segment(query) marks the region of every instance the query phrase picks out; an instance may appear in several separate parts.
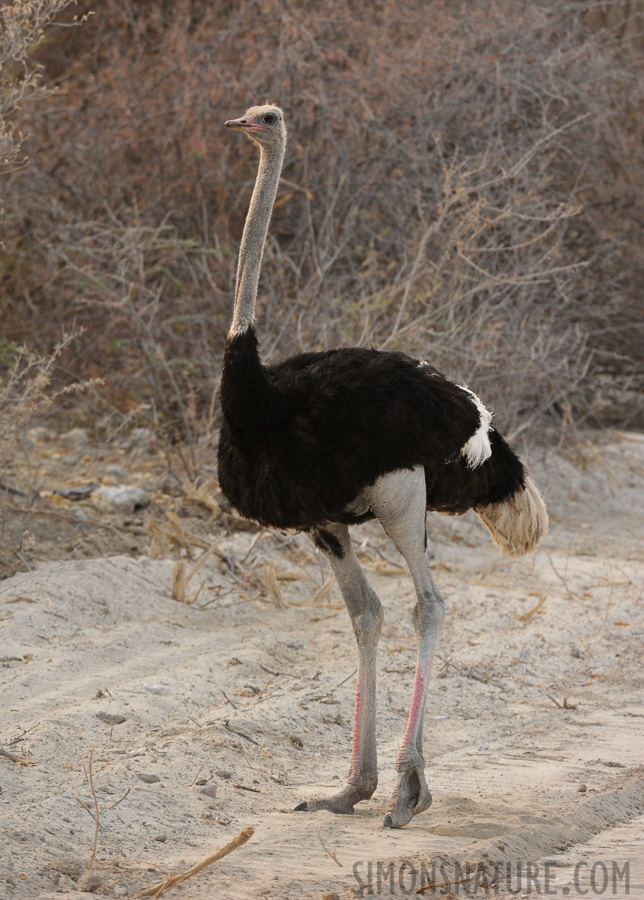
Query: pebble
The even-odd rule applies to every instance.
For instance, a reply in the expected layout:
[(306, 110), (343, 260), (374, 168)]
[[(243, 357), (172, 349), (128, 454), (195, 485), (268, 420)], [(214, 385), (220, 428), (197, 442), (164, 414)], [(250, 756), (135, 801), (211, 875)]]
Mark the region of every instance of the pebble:
[(124, 468), (117, 464), (111, 464), (106, 467), (105, 472), (106, 475), (121, 481), (125, 480), (127, 478), (127, 474)]
[(95, 871), (90, 871), (82, 875), (77, 882), (77, 889), (81, 891), (93, 892), (97, 891), (102, 887), (103, 883), (102, 877)]
[(200, 789), (200, 793), (208, 797), (215, 798), (217, 797), (217, 785), (207, 785)]
[(101, 510), (128, 514), (132, 514), (136, 510), (148, 506), (150, 501), (148, 494), (140, 488), (129, 485), (119, 486), (102, 486), (92, 493), (91, 501), (94, 506)]
[(115, 725), (120, 724), (126, 721), (127, 717), (123, 714), (104, 712), (102, 711), (95, 714), (97, 718), (107, 724), (111, 725)]
[(27, 439), (33, 443), (41, 443), (53, 441), (55, 436), (52, 430), (44, 426), (36, 426), (31, 428), (27, 432)]
[(587, 792), (587, 788), (586, 784), (582, 783), (577, 787), (578, 792), (583, 793)]
[(165, 686), (156, 684), (144, 684), (144, 689), (150, 693), (157, 695), (165, 695), (169, 693), (169, 689)]
[(80, 452), (88, 447), (89, 441), (87, 431), (82, 428), (75, 428), (59, 436), (59, 440), (60, 444), (67, 449), (76, 452)]
[(155, 434), (148, 428), (139, 427), (132, 430), (128, 436), (121, 442), (121, 446), (130, 451), (145, 452), (154, 453), (157, 449), (157, 442)]
[(148, 773), (142, 773), (137, 775), (138, 778), (148, 784), (159, 783), (161, 779), (156, 774)]
[(57, 871), (74, 879), (78, 879), (83, 871), (84, 866), (79, 860), (69, 857), (65, 857), (53, 862), (53, 868)]

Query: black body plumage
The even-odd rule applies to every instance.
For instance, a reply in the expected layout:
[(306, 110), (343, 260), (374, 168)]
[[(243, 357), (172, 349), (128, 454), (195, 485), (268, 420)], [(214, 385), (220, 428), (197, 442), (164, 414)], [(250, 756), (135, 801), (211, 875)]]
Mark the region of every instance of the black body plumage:
[(355, 523), (371, 517), (368, 511), (356, 515), (346, 510), (365, 488), (390, 471), (422, 465), (425, 469), (428, 509), (460, 514), (473, 507), (501, 501), (525, 487), (525, 473), (521, 462), (497, 431), (490, 429), (491, 457), (476, 469), (469, 469), (460, 451), (481, 425), (480, 413), (469, 394), (431, 367), (398, 352), (384, 352), (362, 347), (296, 355), (274, 366), (262, 367), (253, 327), (229, 338), (225, 350), (221, 389), (223, 419), (218, 448), (219, 481), (225, 497), (244, 516), (271, 527), (307, 529), (329, 522)]

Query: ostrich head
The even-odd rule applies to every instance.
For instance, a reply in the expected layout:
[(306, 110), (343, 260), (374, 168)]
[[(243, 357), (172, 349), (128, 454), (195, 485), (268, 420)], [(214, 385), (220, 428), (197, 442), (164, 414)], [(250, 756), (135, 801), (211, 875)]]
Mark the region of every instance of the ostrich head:
[(270, 105), (252, 107), (240, 118), (229, 120), (225, 122), (226, 127), (242, 131), (252, 140), (261, 146), (267, 148), (273, 145), (279, 145), (284, 143), (286, 138), (286, 129), (282, 110), (278, 107)]

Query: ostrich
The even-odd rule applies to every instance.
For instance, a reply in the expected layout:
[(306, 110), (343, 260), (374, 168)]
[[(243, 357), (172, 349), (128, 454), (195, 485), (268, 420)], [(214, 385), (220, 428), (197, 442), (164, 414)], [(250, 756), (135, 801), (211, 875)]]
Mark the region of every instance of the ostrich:
[(250, 108), (243, 117), (226, 121), (226, 127), (245, 133), (260, 149), (259, 168), (241, 241), (232, 321), (224, 353), (221, 387), (222, 423), (218, 448), (218, 471), (222, 493), (241, 515), (268, 527), (306, 531), (330, 564), (349, 613), (359, 652), (351, 764), (346, 786), (331, 797), (313, 796), (295, 808), (351, 814), (355, 804), (372, 796), (377, 785), (376, 718), (376, 649), (384, 616), (379, 599), (365, 577), (352, 548), (348, 526), (377, 518), (408, 564), (418, 597), (411, 617), (419, 646), (408, 721), (396, 759), (397, 781), (383, 826), (399, 829), (433, 802), (424, 775), (423, 728), (430, 669), (445, 605), (431, 573), (425, 518), (427, 509), (456, 515), (473, 508), (503, 552), (517, 557), (535, 548), (548, 527), (546, 507), (524, 465), (491, 423), (491, 415), (473, 392), (450, 381), (429, 365), (404, 354), (357, 347), (299, 354), (270, 367), (261, 364), (253, 321), (261, 260), (284, 157), (287, 133), (282, 109), (269, 105)]

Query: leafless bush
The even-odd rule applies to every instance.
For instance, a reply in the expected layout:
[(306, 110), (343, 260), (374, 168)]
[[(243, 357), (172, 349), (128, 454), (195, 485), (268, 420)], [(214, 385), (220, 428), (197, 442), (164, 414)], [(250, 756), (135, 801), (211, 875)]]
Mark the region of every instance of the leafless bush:
[[(25, 151), (26, 138), (21, 129), (19, 114), (24, 103), (41, 101), (52, 93), (52, 87), (41, 83), (39, 67), (32, 54), (33, 48), (43, 40), (45, 30), (73, 0), (15, 0), (0, 7), (0, 176), (7, 176), (26, 167), (29, 159)], [(41, 412), (69, 389), (61, 388), (56, 393), (49, 390), (54, 369), (75, 335), (63, 333), (51, 351), (44, 355), (17, 344), (0, 334), (0, 474), (14, 453), (19, 432), (36, 412)], [(6, 270), (10, 252), (6, 252), (2, 268)]]
[(45, 28), (74, 0), (14, 0), (0, 6), (0, 175), (5, 175), (25, 165), (27, 161), (23, 148), (25, 138), (16, 121), (18, 112), (25, 101), (43, 99), (52, 90), (41, 82), (39, 68), (33, 59), (32, 50), (43, 38)]
[[(641, 61), (641, 4), (539, 3), (520, 6), (499, 0), (456, 7), (446, 2), (354, 4), (332, 0), (319, 6), (286, 0), (251, 0), (243, 5), (190, 2), (125, 4), (106, 0), (91, 22), (40, 54), (51, 84), (65, 81), (65, 103), (40, 109), (30, 122), (40, 152), (30, 185), (15, 175), (7, 205), (14, 236), (5, 261), (7, 285), (33, 305), (32, 324), (45, 342), (54, 322), (76, 320), (86, 325), (89, 345), (79, 349), (76, 369), (107, 374), (109, 402), (117, 404), (144, 397), (158, 420), (190, 435), (209, 415), (230, 308), (235, 255), (255, 170), (255, 151), (222, 130), (221, 120), (266, 97), (286, 107), (291, 135), (260, 287), (259, 328), (267, 361), (293, 351), (359, 342), (414, 352), (483, 393), (504, 427), (515, 434), (553, 415), (560, 422), (594, 418), (599, 385), (618, 407), (601, 415), (627, 421), (638, 413), (623, 403), (626, 388), (642, 388), (640, 288), (644, 267), (641, 239), (644, 201), (636, 189), (644, 168), (644, 96)], [(6, 312), (15, 329), (24, 324), (24, 302), (9, 300)]]
[[(0, 467), (11, 457), (18, 437), (22, 429), (36, 413), (42, 414), (54, 401), (57, 396), (50, 391), (52, 376), (55, 366), (75, 335), (65, 334), (48, 357), (42, 357), (29, 351), (26, 347), (14, 347), (10, 345), (3, 345), (0, 357), (0, 370), (2, 377), (0, 389)], [(63, 393), (69, 392), (62, 388)]]

